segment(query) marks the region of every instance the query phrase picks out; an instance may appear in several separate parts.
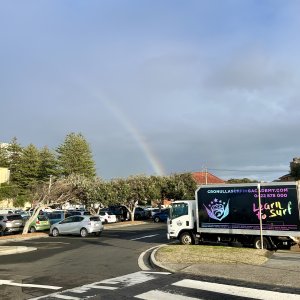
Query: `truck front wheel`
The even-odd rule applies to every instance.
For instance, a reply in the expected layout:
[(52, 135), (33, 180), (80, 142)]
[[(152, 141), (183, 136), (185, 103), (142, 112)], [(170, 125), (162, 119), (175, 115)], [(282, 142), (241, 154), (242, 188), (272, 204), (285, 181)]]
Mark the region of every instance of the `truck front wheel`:
[(194, 239), (191, 233), (187, 232), (183, 232), (180, 236), (180, 243), (184, 245), (190, 245), (195, 243), (194, 240)]
[[(253, 243), (255, 249), (261, 249), (261, 241), (260, 237), (255, 237)], [(263, 237), (263, 249), (271, 249), (270, 243), (268, 239), (265, 237)]]

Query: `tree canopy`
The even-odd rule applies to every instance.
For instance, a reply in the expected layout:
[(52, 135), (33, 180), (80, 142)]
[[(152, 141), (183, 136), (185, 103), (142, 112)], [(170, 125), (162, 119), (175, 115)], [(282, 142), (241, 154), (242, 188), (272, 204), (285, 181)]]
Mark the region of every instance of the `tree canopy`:
[(257, 183), (258, 181), (259, 180), (254, 180), (247, 178), (232, 178), (228, 180), (227, 179), (227, 183), (238, 183), (236, 184), (241, 183)]
[(61, 174), (67, 176), (73, 174), (78, 174), (83, 175), (90, 178), (95, 176), (96, 172), (95, 165), (89, 145), (85, 139), (82, 134), (71, 133), (66, 136), (64, 141), (56, 150), (58, 154), (58, 163), (60, 170)]

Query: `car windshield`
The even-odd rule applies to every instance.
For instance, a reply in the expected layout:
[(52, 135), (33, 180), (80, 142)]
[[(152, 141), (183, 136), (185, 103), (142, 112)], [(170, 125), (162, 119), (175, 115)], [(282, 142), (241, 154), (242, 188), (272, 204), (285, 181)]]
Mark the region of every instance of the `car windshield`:
[(90, 216), (90, 221), (100, 221), (99, 217), (95, 216), (91, 217)]
[(22, 220), (22, 216), (20, 215), (8, 215), (7, 218), (7, 220), (11, 221), (16, 220)]
[(171, 219), (174, 219), (184, 215), (187, 215), (188, 213), (188, 205), (185, 203), (173, 203), (171, 206), (171, 211), (170, 215)]

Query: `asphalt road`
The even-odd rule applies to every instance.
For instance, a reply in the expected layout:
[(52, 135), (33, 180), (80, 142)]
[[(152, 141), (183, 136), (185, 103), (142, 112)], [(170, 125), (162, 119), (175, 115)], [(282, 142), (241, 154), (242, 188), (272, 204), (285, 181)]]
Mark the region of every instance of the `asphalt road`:
[(9, 300), (24, 299), (28, 299), (48, 294), (53, 291), (49, 288), (40, 287), (59, 287), (62, 289), (69, 289), (110, 278), (116, 277), (140, 271), (138, 264), (138, 257), (144, 251), (154, 246), (167, 242), (166, 235), (166, 224), (151, 224), (118, 228), (104, 231), (101, 237), (91, 237), (84, 238), (73, 236), (53, 237), (17, 242), (6, 243), (6, 245), (18, 245), (36, 247), (36, 251), (26, 253), (4, 256), (1, 257), (0, 275), (0, 280), (10, 280), (17, 285), (4, 284), (0, 285), (0, 291), (1, 299)]
[(71, 300), (88, 299), (134, 299), (162, 300), (224, 299), (287, 299), (300, 300), (300, 290), (297, 286), (281, 287), (271, 284), (262, 284), (202, 275), (196, 276), (188, 274), (172, 274), (155, 270), (142, 271), (138, 265), (138, 259), (141, 253), (152, 247), (169, 242), (166, 238), (166, 224), (155, 224), (149, 224), (105, 230), (101, 237), (90, 237), (84, 238), (72, 236), (52, 237), (16, 242), (7, 243), (4, 245), (15, 245), (37, 247), (36, 251), (0, 257), (1, 261), (0, 270), (0, 300), (42, 299), (46, 300), (63, 299)]

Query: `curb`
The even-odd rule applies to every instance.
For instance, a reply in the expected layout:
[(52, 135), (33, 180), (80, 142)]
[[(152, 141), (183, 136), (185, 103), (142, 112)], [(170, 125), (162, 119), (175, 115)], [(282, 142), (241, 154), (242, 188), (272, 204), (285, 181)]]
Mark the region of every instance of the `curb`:
[[(158, 247), (159, 246), (155, 246), (153, 247), (152, 247), (141, 253), (138, 259), (138, 265), (142, 271), (147, 271), (152, 270), (153, 264), (150, 258), (150, 256), (152, 252), (154, 249)], [(148, 252), (149, 252), (151, 251), (150, 255), (149, 254), (149, 259), (150, 269), (144, 262), (144, 256), (148, 254)]]
[(104, 224), (103, 227), (104, 225), (104, 230), (108, 230), (116, 228), (120, 228), (124, 227), (135, 226), (141, 225), (148, 224), (148, 222), (145, 222), (139, 221), (142, 222), (137, 224), (135, 223), (120, 224), (116, 223)]
[(9, 242), (15, 242), (27, 240), (42, 238), (46, 238), (50, 236), (49, 235), (44, 233), (40, 233), (42, 234), (37, 234), (30, 236), (30, 234), (24, 236), (21, 234), (14, 236), (1, 237), (0, 240), (0, 245)]
[(155, 256), (157, 251), (162, 247), (165, 246), (167, 246), (167, 244), (162, 244), (164, 245), (157, 246), (151, 253), (150, 257), (150, 261), (155, 267), (160, 269), (163, 270), (173, 273), (177, 273), (177, 271), (169, 267), (164, 266), (163, 264), (156, 260)]

